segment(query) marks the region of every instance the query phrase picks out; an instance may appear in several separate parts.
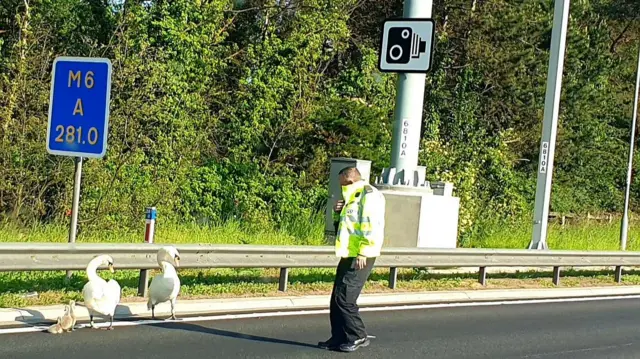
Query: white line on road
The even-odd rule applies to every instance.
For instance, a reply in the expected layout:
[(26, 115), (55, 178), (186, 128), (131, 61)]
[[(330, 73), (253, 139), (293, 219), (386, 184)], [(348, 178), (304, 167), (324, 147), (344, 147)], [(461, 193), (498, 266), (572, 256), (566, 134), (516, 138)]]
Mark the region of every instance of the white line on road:
[(602, 351), (627, 347), (634, 345), (634, 343), (626, 343), (626, 344), (595, 347), (579, 349), (554, 352), (545, 353), (539, 354), (533, 354), (520, 357), (524, 359), (527, 358), (538, 358), (548, 356), (556, 356), (565, 354), (578, 353), (588, 352), (595, 351)]
[[(392, 311), (405, 310), (430, 309), (462, 307), (479, 306), (514, 305), (549, 303), (561, 303), (612, 300), (639, 299), (640, 295), (623, 295), (619, 296), (607, 296), (572, 298), (521, 300), (493, 301), (426, 304), (401, 305), (374, 307), (364, 307), (359, 310), (365, 312)], [(276, 317), (309, 315), (326, 314), (330, 313), (328, 309), (320, 309), (318, 310), (304, 310), (294, 311), (235, 314), (203, 316), (180, 318), (176, 322), (198, 322), (208, 321), (231, 320), (255, 318)], [(130, 321), (117, 321), (113, 323), (113, 327), (123, 327), (144, 325), (175, 322), (171, 320), (134, 320)], [(0, 329), (0, 335), (5, 334), (10, 334), (40, 332), (46, 330), (49, 326), (28, 326), (30, 327)], [(101, 328), (106, 328), (109, 323), (96, 323), (96, 327)], [(88, 324), (78, 325), (78, 329), (90, 328)]]

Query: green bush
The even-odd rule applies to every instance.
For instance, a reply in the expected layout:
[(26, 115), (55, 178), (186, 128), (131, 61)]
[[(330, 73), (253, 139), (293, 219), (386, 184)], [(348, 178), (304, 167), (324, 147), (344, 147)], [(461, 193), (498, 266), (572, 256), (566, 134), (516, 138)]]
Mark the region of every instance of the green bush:
[[(80, 222), (81, 229), (137, 229), (146, 206), (156, 206), (166, 222), (209, 226), (231, 221), (248, 231), (277, 230), (304, 234), (307, 228), (320, 228), (327, 191), (329, 159), (338, 156), (373, 160), (373, 178), (389, 165), (397, 75), (380, 73), (377, 68), (380, 25), (385, 18), (399, 14), (402, 0), (309, 0), (300, 1), (246, 0), (115, 2), (71, 0), (29, 2), (5, 0), (0, 8), (0, 219), (20, 226), (64, 222), (71, 207), (73, 160), (49, 155), (44, 150), (52, 59), (59, 55), (108, 57), (113, 64), (108, 153), (104, 159), (85, 161)], [(502, 0), (487, 0), (470, 7), (468, 0), (435, 1), (436, 41), (431, 73), (427, 74), (421, 138), (420, 164), (427, 167), (428, 181), (453, 181), (462, 204), (460, 220), (461, 245), (472, 243), (496, 222), (521, 218), (533, 205), (553, 13), (551, 0), (526, 2), (516, 6)], [(572, 5), (558, 134), (551, 208), (554, 212), (619, 211), (621, 207), (632, 103), (638, 29), (633, 17), (639, 10), (637, 1), (585, 0)], [(637, 208), (638, 186), (634, 177), (632, 208)]]

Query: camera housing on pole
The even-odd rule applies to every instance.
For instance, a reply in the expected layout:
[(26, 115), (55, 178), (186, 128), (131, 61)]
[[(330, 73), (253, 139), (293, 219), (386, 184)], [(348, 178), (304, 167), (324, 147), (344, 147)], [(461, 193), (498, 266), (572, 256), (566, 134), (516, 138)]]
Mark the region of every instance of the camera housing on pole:
[(379, 62), (379, 68), (382, 72), (427, 73), (431, 69), (435, 31), (435, 24), (433, 19), (425, 18), (407, 18), (403, 19), (386, 20), (383, 25), (383, 34)]

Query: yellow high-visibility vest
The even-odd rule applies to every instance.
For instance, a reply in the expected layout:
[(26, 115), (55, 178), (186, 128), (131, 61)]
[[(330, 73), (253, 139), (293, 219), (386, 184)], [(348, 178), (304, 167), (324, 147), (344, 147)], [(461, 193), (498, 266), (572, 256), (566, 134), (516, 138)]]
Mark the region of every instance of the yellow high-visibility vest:
[(335, 245), (336, 256), (344, 258), (360, 256), (369, 257), (379, 257), (384, 238), (385, 214), (385, 198), (377, 189), (364, 181), (360, 181), (347, 186), (343, 186), (342, 193), (345, 204), (340, 214), (334, 212), (334, 220), (339, 221)]

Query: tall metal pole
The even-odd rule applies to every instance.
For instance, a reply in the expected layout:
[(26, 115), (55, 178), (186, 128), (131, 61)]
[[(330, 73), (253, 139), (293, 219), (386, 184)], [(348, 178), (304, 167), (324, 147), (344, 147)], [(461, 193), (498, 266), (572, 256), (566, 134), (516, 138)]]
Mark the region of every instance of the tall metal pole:
[[(70, 229), (69, 234), (69, 243), (74, 243), (76, 239), (77, 231), (77, 227), (79, 207), (79, 201), (81, 186), (82, 167), (83, 161), (83, 157), (75, 157), (75, 168), (74, 187), (73, 194), (72, 213)], [(72, 271), (67, 271), (66, 276), (68, 280), (71, 277)]]
[(621, 250), (626, 250), (628, 233), (628, 217), (630, 193), (631, 180), (633, 164), (633, 156), (635, 144), (635, 134), (637, 117), (640, 86), (640, 50), (639, 48), (637, 68), (637, 75), (635, 89), (635, 93), (631, 129), (630, 144), (627, 173), (625, 194), (624, 211), (622, 219), (620, 238)]
[[(406, 73), (399, 73), (397, 81), (396, 107), (394, 113), (394, 124), (391, 161), (391, 168), (395, 168), (400, 177), (405, 179), (412, 176), (418, 165), (418, 157), (420, 141), (426, 74)], [(403, 18), (431, 18), (432, 12), (433, 0), (405, 0)], [(394, 179), (389, 177), (385, 182), (392, 184)]]
[(548, 249), (546, 241), (551, 188), (557, 128), (561, 90), (568, 21), (570, 4), (570, 0), (555, 0), (553, 24), (550, 53), (545, 102), (542, 134), (537, 181), (534, 216), (533, 237), (528, 249)]

